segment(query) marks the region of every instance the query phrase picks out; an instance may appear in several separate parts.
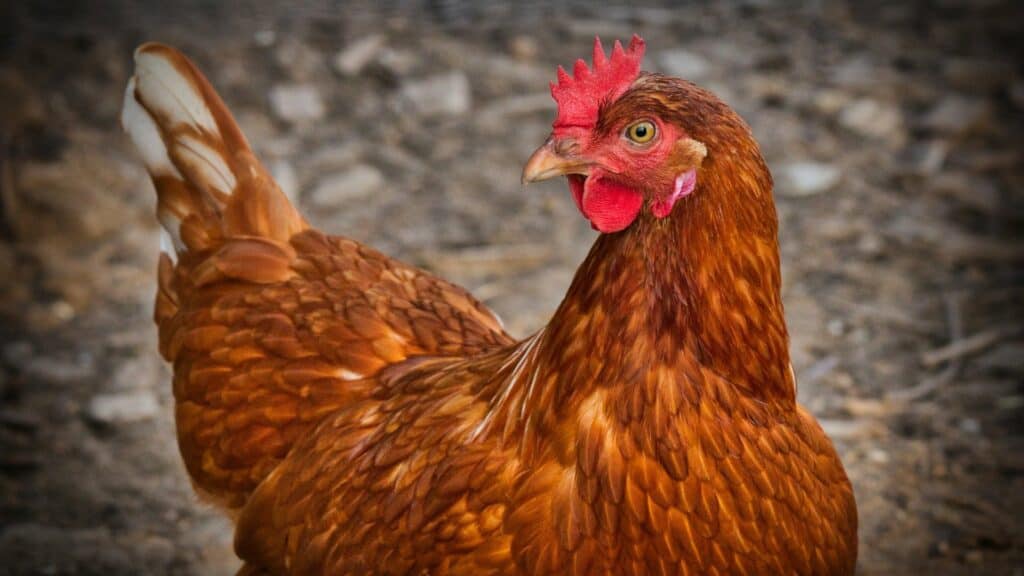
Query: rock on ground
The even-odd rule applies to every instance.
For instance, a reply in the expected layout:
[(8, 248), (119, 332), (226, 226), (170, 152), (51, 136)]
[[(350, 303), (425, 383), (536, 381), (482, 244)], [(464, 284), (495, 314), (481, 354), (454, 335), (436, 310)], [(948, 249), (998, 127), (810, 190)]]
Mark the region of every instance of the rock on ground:
[(427, 116), (445, 115), (454, 116), (465, 114), (470, 108), (472, 104), (472, 97), (469, 81), (464, 73), (456, 71), (437, 75), (406, 83), (401, 87), (400, 96), (403, 103), (422, 115)]
[(326, 113), (326, 109), (319, 92), (315, 86), (307, 84), (283, 84), (272, 87), (269, 97), (273, 112), (282, 120), (293, 123), (306, 122), (322, 119)]

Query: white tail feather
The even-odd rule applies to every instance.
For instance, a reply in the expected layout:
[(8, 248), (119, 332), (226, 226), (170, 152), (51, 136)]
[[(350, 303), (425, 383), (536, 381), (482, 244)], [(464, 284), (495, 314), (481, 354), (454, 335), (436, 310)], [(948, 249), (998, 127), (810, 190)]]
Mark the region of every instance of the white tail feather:
[(168, 152), (156, 123), (153, 119), (138, 102), (135, 96), (136, 80), (133, 76), (129, 81), (125, 93), (121, 117), (121, 124), (130, 137), (141, 156), (148, 172), (155, 176), (172, 176), (179, 179), (183, 179), (180, 173), (171, 161)]
[(234, 189), (237, 183), (235, 176), (221, 155), (201, 140), (189, 134), (183, 134), (175, 140), (178, 147), (177, 152), (182, 162), (186, 164), (200, 175), (201, 180), (224, 194), (230, 194)]
[(200, 128), (213, 135), (220, 133), (216, 123), (201, 93), (197, 91), (194, 83), (182, 75), (181, 71), (161, 53), (147, 52), (145, 44), (135, 51), (135, 75), (138, 92), (151, 111), (159, 116), (165, 126), (172, 128), (182, 125), (190, 125)]
[(140, 46), (135, 53), (135, 74), (128, 82), (121, 119), (123, 126), (138, 149), (155, 185), (158, 197), (157, 216), (168, 237), (162, 241), (162, 249), (175, 256), (189, 250), (212, 250), (231, 238), (257, 236), (283, 243), (307, 225), (259, 163), (227, 108), (202, 74), (183, 54), (168, 46), (150, 43)]
[(167, 254), (171, 259), (172, 263), (177, 263), (177, 251), (184, 248), (178, 246), (181, 241), (172, 237), (171, 233), (164, 228), (161, 228), (160, 233), (160, 248), (161, 252)]
[[(180, 65), (170, 60), (180, 55), (149, 45), (144, 45), (135, 51), (135, 73), (126, 86), (121, 122), (141, 155), (147, 169), (153, 178), (170, 177), (182, 181), (202, 192), (216, 191), (229, 196), (234, 189), (238, 181), (221, 152), (209, 144), (224, 147), (217, 123), (196, 81), (185, 76)], [(158, 218), (166, 233), (161, 239), (161, 250), (174, 258), (187, 248), (181, 237), (182, 209), (186, 209), (181, 202), (174, 202), (174, 209), (158, 208)]]

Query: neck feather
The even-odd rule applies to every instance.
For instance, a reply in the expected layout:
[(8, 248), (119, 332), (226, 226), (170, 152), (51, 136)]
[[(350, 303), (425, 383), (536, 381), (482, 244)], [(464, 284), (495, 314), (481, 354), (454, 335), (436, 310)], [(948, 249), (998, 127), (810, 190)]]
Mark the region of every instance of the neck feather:
[[(776, 218), (767, 169), (757, 154), (746, 172), (707, 170), (693, 195), (681, 201), (669, 218), (657, 219), (646, 215), (625, 232), (600, 236), (573, 281), (566, 298), (547, 327), (538, 354), (539, 363), (559, 372), (554, 397), (557, 406), (576, 395), (584, 396), (598, 387), (628, 386), (645, 378), (656, 367), (694, 362), (715, 373), (744, 393), (764, 401), (794, 402), (794, 385), (789, 368), (788, 341), (781, 300)], [(720, 177), (724, 174), (764, 174), (761, 178)]]

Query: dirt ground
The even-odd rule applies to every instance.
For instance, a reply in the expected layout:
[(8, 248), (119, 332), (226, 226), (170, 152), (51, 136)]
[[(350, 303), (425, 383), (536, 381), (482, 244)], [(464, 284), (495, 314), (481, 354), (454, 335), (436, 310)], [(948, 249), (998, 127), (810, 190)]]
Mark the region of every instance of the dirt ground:
[(682, 75), (716, 91), (750, 122), (776, 177), (787, 312), (801, 397), (835, 441), (855, 487), (860, 513), (860, 574), (1024, 574), (1024, 353), (1022, 272), (1024, 76), (1019, 42), (1023, 12), (1013, 2), (812, 4), (802, 8), (763, 0), (649, 8), (402, 2), (386, 9), (358, 5), (109, 1), (5, 4), (0, 12), (0, 574), (233, 574), (230, 525), (192, 495), (175, 443), (168, 369), (157, 356), (151, 315), (158, 241), (152, 188), (116, 122), (134, 45), (150, 38), (173, 43), (192, 55), (221, 91), (260, 155), (317, 226), (366, 242), (457, 281), (498, 311), (515, 335), (525, 335), (545, 323), (594, 237), (561, 182), (522, 190), (517, 182), (523, 160), (546, 136), (554, 107), (546, 91), (556, 65), (588, 54), (593, 35), (623, 39), (638, 31), (649, 41), (646, 68)]

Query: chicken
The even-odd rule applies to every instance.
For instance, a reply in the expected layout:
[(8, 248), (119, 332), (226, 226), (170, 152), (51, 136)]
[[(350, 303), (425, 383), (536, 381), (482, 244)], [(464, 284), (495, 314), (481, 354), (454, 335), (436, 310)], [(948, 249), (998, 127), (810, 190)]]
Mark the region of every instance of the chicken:
[(348, 239), (312, 230), (261, 166), (222, 101), (196, 67), (173, 48), (148, 43), (135, 52), (136, 71), (127, 88), (122, 121), (153, 179), (164, 236), (155, 313), (162, 355), (173, 364), (179, 449), (197, 491), (236, 519), (235, 548), (249, 574), (853, 574), (857, 554), (855, 497), (835, 450), (813, 417), (798, 405), (782, 309), (776, 217), (769, 172), (746, 124), (714, 95), (683, 80), (639, 71), (645, 43), (635, 36), (626, 50), (617, 41), (609, 58), (596, 40), (592, 67), (578, 60), (572, 76), (560, 68), (552, 93), (559, 107), (551, 135), (524, 166), (524, 183), (565, 175), (576, 205), (600, 234), (547, 327), (518, 343), (504, 331), (497, 317), (464, 290)]

